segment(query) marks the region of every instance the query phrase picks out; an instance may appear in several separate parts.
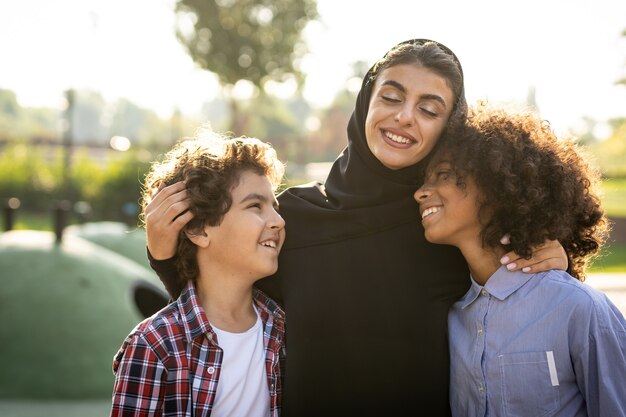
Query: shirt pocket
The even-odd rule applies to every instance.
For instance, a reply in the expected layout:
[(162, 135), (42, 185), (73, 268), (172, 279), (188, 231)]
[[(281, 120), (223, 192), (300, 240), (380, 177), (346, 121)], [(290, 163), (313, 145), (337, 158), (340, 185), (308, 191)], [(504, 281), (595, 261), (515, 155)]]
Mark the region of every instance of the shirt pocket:
[(505, 354), (498, 357), (499, 364), (504, 415), (508, 417), (528, 416), (545, 417), (553, 415), (560, 406), (558, 380), (552, 352), (540, 351), (538, 352), (526, 352)]

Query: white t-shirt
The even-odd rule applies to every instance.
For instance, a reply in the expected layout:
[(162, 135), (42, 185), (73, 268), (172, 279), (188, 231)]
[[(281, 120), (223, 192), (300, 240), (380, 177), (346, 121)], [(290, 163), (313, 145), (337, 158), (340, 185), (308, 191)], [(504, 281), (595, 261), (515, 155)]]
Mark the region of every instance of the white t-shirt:
[(257, 310), (257, 319), (255, 324), (248, 330), (242, 333), (232, 333), (221, 330), (212, 325), (217, 337), (217, 342), (223, 351), (222, 366), (211, 416), (234, 416), (268, 417), (270, 413), (270, 397), (265, 366), (265, 356), (263, 340), (263, 326)]

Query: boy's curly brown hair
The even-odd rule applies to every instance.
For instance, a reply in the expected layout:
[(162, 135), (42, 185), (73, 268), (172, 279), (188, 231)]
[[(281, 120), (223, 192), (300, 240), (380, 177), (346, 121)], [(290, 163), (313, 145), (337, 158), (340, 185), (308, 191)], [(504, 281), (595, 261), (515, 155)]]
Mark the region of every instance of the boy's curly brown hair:
[(179, 235), (176, 266), (178, 271), (181, 287), (189, 280), (196, 280), (198, 273), (198, 264), (196, 258), (197, 246), (185, 236), (185, 230), (194, 232), (201, 231), (206, 226), (218, 226), (232, 205), (231, 190), (237, 186), (242, 171), (250, 171), (259, 175), (267, 176), (275, 191), (281, 183), (284, 172), (284, 166), (278, 159), (275, 151), (270, 145), (255, 138), (242, 137), (234, 138), (219, 135), (207, 130), (201, 130), (195, 138), (180, 141), (167, 153), (161, 161), (154, 162), (145, 177), (142, 191), (140, 220), (145, 223), (145, 210), (156, 190), (161, 185), (167, 186), (180, 181), (185, 181), (190, 203), (189, 209), (194, 216)]
[[(466, 126), (448, 135), (439, 147), (432, 163), (443, 158), (450, 161), (457, 175), (457, 185), (464, 187), (464, 177), (472, 176), (482, 194), (480, 205), (481, 219), (486, 219), (482, 229), (483, 246), (495, 248), (503, 247), (507, 251), (512, 250), (524, 257), (530, 257), (533, 247), (541, 244), (547, 239), (558, 240), (567, 252), (570, 264), (570, 274), (583, 281), (585, 269), (591, 257), (597, 254), (608, 234), (608, 224), (599, 196), (600, 173), (587, 163), (585, 150), (571, 140), (558, 138), (548, 123), (530, 112), (514, 112), (480, 103), (470, 110)], [(499, 240), (508, 232), (511, 244), (504, 247)]]

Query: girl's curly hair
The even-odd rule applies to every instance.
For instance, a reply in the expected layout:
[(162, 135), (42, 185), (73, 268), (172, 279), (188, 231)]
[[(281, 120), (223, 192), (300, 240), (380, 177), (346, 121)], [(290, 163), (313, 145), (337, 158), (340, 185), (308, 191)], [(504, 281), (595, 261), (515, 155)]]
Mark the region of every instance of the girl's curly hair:
[(218, 226), (232, 205), (231, 191), (237, 185), (242, 172), (247, 171), (268, 177), (275, 192), (281, 182), (284, 172), (284, 166), (278, 159), (275, 151), (270, 145), (255, 138), (240, 137), (234, 138), (219, 135), (207, 130), (201, 130), (195, 138), (179, 141), (160, 161), (154, 162), (145, 177), (142, 191), (140, 220), (145, 223), (145, 209), (160, 185), (168, 186), (180, 181), (185, 181), (190, 203), (189, 209), (194, 215), (183, 231), (179, 233), (176, 266), (178, 271), (181, 287), (189, 280), (195, 280), (199, 272), (196, 257), (197, 246), (187, 238), (184, 231), (200, 231), (206, 226)]
[(511, 112), (480, 103), (470, 110), (466, 126), (446, 136), (434, 159), (440, 161), (443, 157), (450, 161), (457, 175), (457, 185), (464, 187), (464, 177), (472, 176), (481, 192), (480, 211), (482, 219), (486, 219), (482, 229), (482, 242), (487, 247), (503, 247), (500, 240), (503, 235), (509, 233), (511, 244), (504, 247), (506, 251), (512, 250), (524, 257), (530, 257), (533, 247), (541, 244), (547, 239), (558, 240), (567, 252), (570, 263), (570, 274), (584, 281), (584, 271), (591, 257), (597, 254), (607, 237), (608, 225), (599, 195), (600, 173), (587, 163), (588, 156), (583, 148), (571, 140), (558, 138), (548, 123), (529, 112)]

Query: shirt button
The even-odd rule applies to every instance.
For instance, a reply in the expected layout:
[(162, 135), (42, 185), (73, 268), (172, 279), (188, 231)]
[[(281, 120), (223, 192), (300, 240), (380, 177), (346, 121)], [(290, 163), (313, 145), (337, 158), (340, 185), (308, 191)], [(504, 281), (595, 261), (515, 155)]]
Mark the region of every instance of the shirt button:
[(481, 292), (481, 293), (483, 296), (487, 296), (488, 294), (487, 290), (483, 289)]
[(480, 393), (483, 393), (484, 391), (484, 386), (481, 384), (479, 384), (478, 389)]
[(215, 373), (215, 367), (211, 366), (207, 369), (208, 374), (212, 375), (213, 374)]
[(482, 328), (478, 328), (477, 333), (480, 337), (481, 334), (482, 336), (483, 330)]

